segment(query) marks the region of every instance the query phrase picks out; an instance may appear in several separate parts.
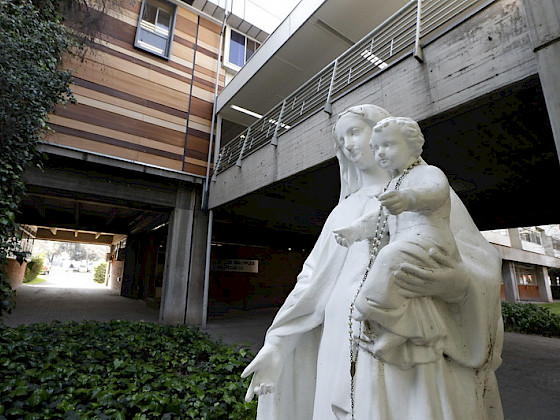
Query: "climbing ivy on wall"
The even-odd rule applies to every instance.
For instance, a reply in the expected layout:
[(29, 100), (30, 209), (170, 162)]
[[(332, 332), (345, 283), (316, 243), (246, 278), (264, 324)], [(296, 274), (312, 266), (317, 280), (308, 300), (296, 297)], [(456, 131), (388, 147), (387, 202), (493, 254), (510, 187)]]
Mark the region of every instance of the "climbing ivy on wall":
[[(60, 68), (63, 54), (72, 50), (75, 40), (68, 32), (58, 12), (59, 5), (57, 0), (0, 0), (0, 204), (0, 267), (4, 266), (9, 252), (15, 252), (22, 261), (23, 255), (17, 253), (17, 227), (15, 219), (24, 189), (23, 173), (27, 165), (40, 165), (40, 155), (36, 149), (36, 144), (48, 129), (48, 114), (54, 111), (55, 105), (68, 101), (72, 96), (69, 86), (71, 79), (71, 73)], [(10, 312), (14, 305), (15, 294), (8, 285), (4, 273), (0, 272), (0, 316), (5, 312)]]

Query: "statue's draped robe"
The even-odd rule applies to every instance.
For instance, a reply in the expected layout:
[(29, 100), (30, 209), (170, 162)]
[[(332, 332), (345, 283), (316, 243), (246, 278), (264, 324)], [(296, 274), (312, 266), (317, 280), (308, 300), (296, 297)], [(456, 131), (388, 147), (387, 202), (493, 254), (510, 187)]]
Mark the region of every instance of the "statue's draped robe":
[[(452, 315), (446, 322), (449, 335), (444, 348), (445, 357), (436, 362), (418, 365), (406, 370), (379, 361), (363, 351), (359, 351), (355, 389), (355, 420), (404, 420), (501, 419), (502, 411), (494, 371), (499, 366), (503, 334), (499, 298), (501, 278), (501, 260), (492, 246), (483, 238), (456, 194), (452, 191), (451, 224), (463, 262), (468, 268), (466, 296), (458, 302), (448, 304)], [(282, 371), (274, 393), (259, 397), (257, 419), (262, 420), (305, 420), (350, 419), (351, 404), (350, 391), (349, 308), (367, 264), (367, 241), (357, 242), (349, 248), (340, 247), (334, 238), (333, 230), (347, 225), (378, 205), (373, 195), (380, 191), (364, 188), (339, 203), (327, 220), (314, 248), (307, 259), (294, 288), (279, 311), (267, 333), (266, 340), (277, 345), (284, 359)], [(354, 323), (353, 330), (359, 331), (359, 323)]]

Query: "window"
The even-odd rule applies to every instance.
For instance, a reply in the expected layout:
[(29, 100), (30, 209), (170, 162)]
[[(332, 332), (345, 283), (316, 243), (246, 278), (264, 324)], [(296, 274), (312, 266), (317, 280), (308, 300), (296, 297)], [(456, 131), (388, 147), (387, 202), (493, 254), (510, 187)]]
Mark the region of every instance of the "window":
[(143, 0), (135, 42), (135, 46), (159, 56), (166, 58), (170, 57), (171, 44), (174, 22), (176, 6), (164, 1), (156, 0)]
[(541, 235), (540, 231), (529, 228), (521, 228), (519, 232), (519, 233), (521, 240), (533, 243), (540, 245), (542, 245), (542, 242)]
[(515, 270), (517, 278), (517, 283), (520, 285), (532, 285), (536, 286), (537, 284), (535, 267), (530, 265), (515, 263)]
[(235, 70), (239, 70), (253, 54), (261, 44), (258, 42), (228, 27), (226, 38), (225, 65)]

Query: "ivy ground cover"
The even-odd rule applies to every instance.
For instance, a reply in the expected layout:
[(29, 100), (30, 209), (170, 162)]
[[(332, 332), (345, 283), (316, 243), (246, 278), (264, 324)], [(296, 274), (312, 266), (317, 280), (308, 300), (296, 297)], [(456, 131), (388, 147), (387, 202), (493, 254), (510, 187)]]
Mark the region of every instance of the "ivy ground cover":
[(183, 326), (166, 326), (143, 322), (116, 321), (103, 323), (102, 322), (35, 324), (13, 328), (0, 326), (0, 419), (46, 419), (53, 418), (76, 419), (139, 419), (148, 418), (189, 419), (250, 419), (255, 417), (256, 404), (243, 402), (248, 381), (240, 379), (240, 374), (253, 357), (247, 350), (211, 341), (207, 335)]

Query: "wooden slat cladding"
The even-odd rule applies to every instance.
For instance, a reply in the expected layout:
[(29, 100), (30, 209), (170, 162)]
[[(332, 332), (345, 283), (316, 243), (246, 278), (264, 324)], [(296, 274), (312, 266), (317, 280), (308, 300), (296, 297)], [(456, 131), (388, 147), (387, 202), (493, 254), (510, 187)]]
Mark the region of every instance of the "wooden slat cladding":
[[(88, 53), (84, 61), (69, 56), (65, 62), (66, 66), (73, 69), (75, 78), (72, 88), (78, 103), (58, 108), (50, 119), (55, 133), (47, 137), (47, 141), (75, 148), (203, 176), (206, 172), (210, 135), (210, 130), (218, 54), (220, 26), (178, 6), (170, 60), (165, 60), (133, 46), (141, 3), (139, 0), (134, 6), (128, 5), (123, 9), (109, 11), (103, 15), (103, 28), (96, 42), (96, 48)], [(219, 89), (223, 87), (225, 76), (220, 70)]]

